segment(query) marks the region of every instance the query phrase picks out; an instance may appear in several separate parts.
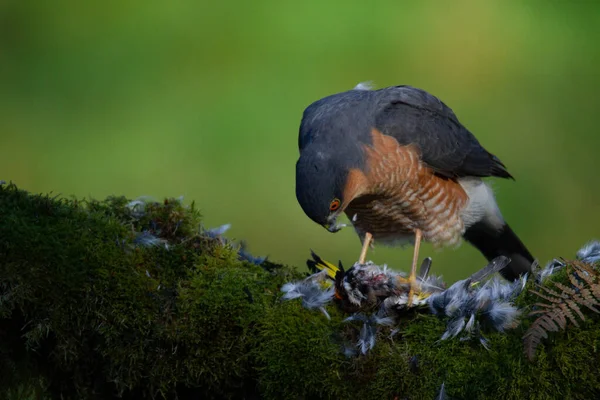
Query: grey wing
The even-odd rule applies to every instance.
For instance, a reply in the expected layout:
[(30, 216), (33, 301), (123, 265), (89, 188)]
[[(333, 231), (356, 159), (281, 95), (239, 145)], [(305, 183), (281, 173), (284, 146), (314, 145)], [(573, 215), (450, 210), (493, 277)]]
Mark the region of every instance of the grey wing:
[(494, 176), (506, 178), (512, 178), (504, 165), (497, 157), (485, 150), (471, 132), (466, 129), (458, 120), (454, 112), (439, 99), (423, 90), (407, 86), (398, 86), (382, 91), (375, 120), (375, 127), (384, 134), (395, 137), (401, 145), (416, 144), (420, 150), (422, 160), (432, 168), (438, 174), (449, 177), (477, 176), (481, 177)]

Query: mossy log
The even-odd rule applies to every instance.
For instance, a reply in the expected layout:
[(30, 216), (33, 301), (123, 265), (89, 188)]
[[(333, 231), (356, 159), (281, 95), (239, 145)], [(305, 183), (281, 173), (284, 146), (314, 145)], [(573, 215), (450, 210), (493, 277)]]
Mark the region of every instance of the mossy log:
[[(264, 261), (260, 266), (240, 256), (239, 246), (200, 228), (201, 217), (197, 210), (174, 199), (139, 205), (143, 211), (124, 197), (111, 197), (103, 201), (68, 199), (27, 193), (11, 185), (0, 185), (0, 397), (11, 398), (36, 394), (40, 398), (91, 399), (125, 398), (262, 399), (433, 399), (443, 382), (448, 396), (459, 399), (597, 399), (600, 392), (599, 322), (594, 313), (586, 314), (586, 321), (549, 336), (538, 348), (533, 362), (525, 357), (522, 338), (532, 319), (525, 316), (516, 329), (488, 334), (489, 350), (473, 341), (439, 340), (446, 328), (445, 322), (427, 312), (407, 314), (392, 337), (389, 330), (381, 330), (375, 348), (365, 355), (348, 358), (341, 351), (343, 339), (352, 333), (352, 327), (342, 321), (347, 316), (330, 305), (330, 321), (321, 312), (304, 309), (299, 301), (281, 301), (281, 285), (306, 276), (297, 269)], [(537, 299), (526, 291), (517, 301), (525, 309)], [(566, 279), (559, 274), (551, 279)]]

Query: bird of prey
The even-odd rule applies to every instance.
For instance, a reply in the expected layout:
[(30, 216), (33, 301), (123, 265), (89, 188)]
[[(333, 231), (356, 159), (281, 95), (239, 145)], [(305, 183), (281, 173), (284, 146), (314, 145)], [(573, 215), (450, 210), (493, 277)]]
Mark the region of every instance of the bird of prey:
[(360, 84), (354, 89), (322, 98), (309, 105), (304, 111), (300, 125), (298, 143), (300, 155), (296, 165), (296, 197), (306, 215), (331, 232), (339, 231), (342, 225), (336, 221), (343, 212), (347, 215), (363, 244), (358, 263), (364, 264), (371, 242), (393, 245), (414, 243), (414, 253), (409, 279), (411, 290), (416, 287), (416, 268), (421, 240), (433, 243), (435, 247), (458, 246), (463, 238), (477, 248), (489, 261), (501, 255), (510, 258), (511, 263), (500, 272), (507, 279), (514, 280), (531, 269), (534, 258), (503, 218), (491, 189), (482, 179), (486, 177), (513, 178), (499, 158), (487, 151), (467, 128), (461, 124), (452, 110), (435, 96), (421, 89), (409, 86), (396, 86), (375, 90)]

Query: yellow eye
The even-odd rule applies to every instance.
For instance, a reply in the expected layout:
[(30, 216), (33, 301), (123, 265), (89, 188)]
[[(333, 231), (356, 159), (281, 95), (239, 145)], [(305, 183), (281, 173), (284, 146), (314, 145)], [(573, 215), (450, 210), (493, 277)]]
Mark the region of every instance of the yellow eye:
[(338, 209), (340, 207), (341, 203), (342, 202), (338, 199), (336, 197), (330, 204), (330, 211), (334, 211)]

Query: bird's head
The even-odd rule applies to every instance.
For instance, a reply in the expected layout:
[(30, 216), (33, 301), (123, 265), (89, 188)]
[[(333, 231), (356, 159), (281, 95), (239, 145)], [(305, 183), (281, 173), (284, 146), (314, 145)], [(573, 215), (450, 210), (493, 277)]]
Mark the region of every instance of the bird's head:
[(349, 204), (357, 196), (357, 191), (349, 189), (349, 182), (353, 174), (352, 164), (349, 160), (329, 155), (317, 151), (302, 153), (296, 165), (296, 197), (305, 214), (315, 222), (321, 225), (331, 232), (336, 232), (346, 225), (337, 222), (338, 217), (344, 212)]
[(352, 90), (326, 97), (316, 101), (307, 107), (304, 111), (300, 126), (298, 144), (301, 155), (296, 164), (296, 192), (297, 200), (308, 217), (331, 232), (338, 232), (344, 226), (336, 221), (356, 196), (361, 185), (352, 184), (365, 169), (366, 163), (364, 145), (370, 143), (370, 129), (373, 125), (370, 110), (371, 103), (365, 100), (371, 97), (371, 92), (366, 90)]

